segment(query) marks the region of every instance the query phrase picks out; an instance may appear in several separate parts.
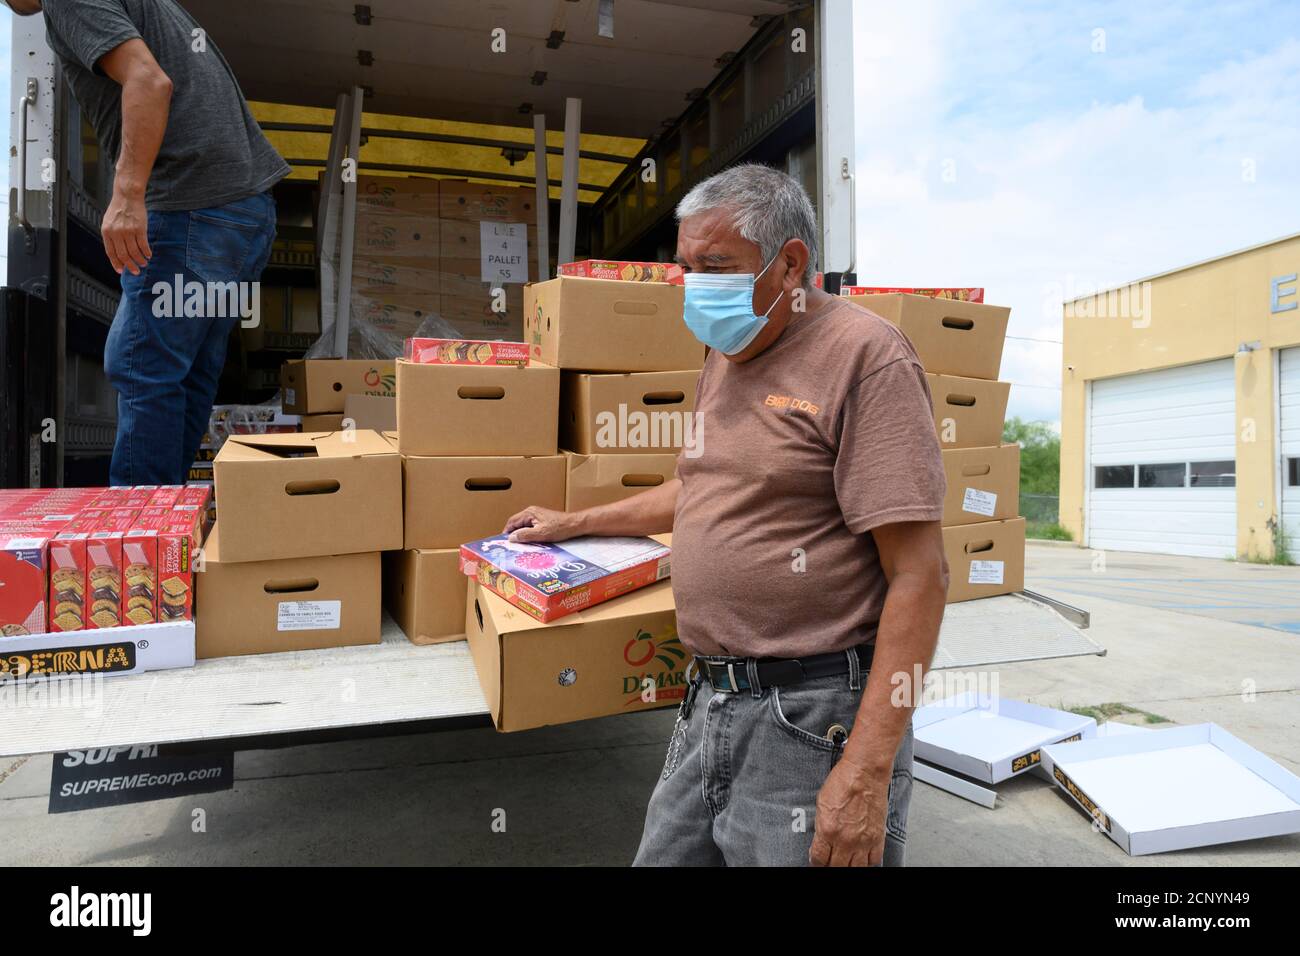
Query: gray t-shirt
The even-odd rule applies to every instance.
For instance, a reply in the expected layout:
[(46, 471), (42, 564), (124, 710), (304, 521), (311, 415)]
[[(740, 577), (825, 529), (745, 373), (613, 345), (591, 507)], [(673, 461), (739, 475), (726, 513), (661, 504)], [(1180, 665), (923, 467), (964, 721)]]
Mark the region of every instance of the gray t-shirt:
[(159, 211), (185, 211), (218, 206), (263, 192), (289, 173), (289, 167), (266, 139), (247, 106), (236, 79), (222, 54), (193, 18), (175, 0), (44, 0), (43, 9), (48, 37), (74, 95), (108, 155), (116, 162), (121, 144), (121, 87), (96, 67), (101, 57), (130, 39), (141, 38), (174, 85), (167, 126), (146, 193), (147, 209)]

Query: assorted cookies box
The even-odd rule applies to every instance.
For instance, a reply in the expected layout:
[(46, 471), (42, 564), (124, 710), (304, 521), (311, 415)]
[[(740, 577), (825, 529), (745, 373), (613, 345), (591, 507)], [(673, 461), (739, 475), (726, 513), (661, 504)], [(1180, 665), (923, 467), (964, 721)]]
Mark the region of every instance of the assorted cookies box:
[(460, 570), (537, 620), (548, 622), (669, 577), (671, 548), (649, 537), (579, 537), (559, 544), (513, 542), (504, 534), (461, 545)]
[(589, 259), (560, 265), (558, 270), (560, 275), (629, 281), (662, 282), (677, 285), (684, 285), (684, 269), (675, 263), (618, 261)]
[(527, 366), (529, 362), (528, 346), (522, 342), (463, 340), (425, 338), (410, 338), (405, 341), (404, 359), (419, 364), (489, 365), (504, 366)]
[(46, 629), (46, 563), (48, 559), (48, 544), (53, 535), (49, 533), (35, 533), (24, 527), (13, 528), (6, 522), (0, 522), (0, 580), (5, 584), (0, 589), (0, 638), (44, 633)]

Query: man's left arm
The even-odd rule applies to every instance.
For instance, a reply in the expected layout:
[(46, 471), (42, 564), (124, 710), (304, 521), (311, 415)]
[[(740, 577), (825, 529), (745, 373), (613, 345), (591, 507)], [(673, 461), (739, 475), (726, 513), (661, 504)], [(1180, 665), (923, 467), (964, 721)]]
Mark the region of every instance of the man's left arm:
[(895, 755), (922, 689), (915, 683), (932, 661), (945, 605), (948, 579), (939, 521), (918, 521), (885, 525), (872, 530), (889, 586), (877, 632), (873, 661), (854, 725), (839, 762), (827, 779), (819, 795), (811, 860), (816, 865), (878, 865), (883, 857), (888, 794)]

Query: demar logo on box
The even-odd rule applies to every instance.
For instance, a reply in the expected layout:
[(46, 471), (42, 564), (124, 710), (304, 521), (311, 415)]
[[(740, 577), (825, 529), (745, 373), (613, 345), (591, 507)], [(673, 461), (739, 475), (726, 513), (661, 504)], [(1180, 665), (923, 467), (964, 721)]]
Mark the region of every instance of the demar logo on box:
[[(627, 642), (623, 650), (625, 662), (638, 671), (622, 678), (622, 692), (630, 696), (624, 706), (630, 706), (643, 702), (653, 687), (653, 700), (680, 699), (684, 694), (686, 652), (674, 630), (658, 638), (639, 628), (636, 635)], [(656, 668), (655, 662), (663, 666)]]

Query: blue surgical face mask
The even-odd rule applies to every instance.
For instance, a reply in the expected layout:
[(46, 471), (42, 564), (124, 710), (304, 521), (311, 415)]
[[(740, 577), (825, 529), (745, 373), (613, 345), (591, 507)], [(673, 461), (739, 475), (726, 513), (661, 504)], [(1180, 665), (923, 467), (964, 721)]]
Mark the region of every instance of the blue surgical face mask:
[(685, 289), (684, 319), (688, 327), (701, 342), (725, 355), (734, 355), (744, 350), (767, 324), (768, 316), (784, 294), (784, 289), (762, 316), (755, 315), (753, 301), (756, 281), (763, 275), (775, 260), (775, 255), (757, 276), (750, 274), (687, 273), (684, 277)]

